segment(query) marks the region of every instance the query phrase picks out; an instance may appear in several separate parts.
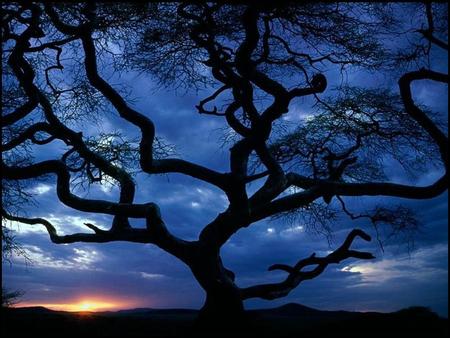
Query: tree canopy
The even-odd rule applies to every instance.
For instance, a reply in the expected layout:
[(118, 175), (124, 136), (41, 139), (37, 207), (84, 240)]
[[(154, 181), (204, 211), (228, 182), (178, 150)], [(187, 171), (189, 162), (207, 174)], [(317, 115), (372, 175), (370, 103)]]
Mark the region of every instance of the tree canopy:
[[(45, 226), (53, 243), (129, 241), (154, 244), (186, 263), (207, 294), (204, 314), (237, 313), (243, 312), (242, 300), (253, 298), (273, 299), (285, 296), (303, 281), (320, 275), (328, 266), (348, 258), (371, 259), (374, 255), (350, 248), (357, 238), (370, 242), (371, 237), (361, 229), (351, 231), (342, 245), (325, 257), (311, 255), (294, 265), (274, 264), (268, 270), (284, 270), (288, 275), (280, 282), (242, 288), (235, 284), (235, 274), (223, 265), (219, 249), (237, 232), (267, 218), (312, 212), (319, 219), (327, 219), (326, 207), (334, 200), (351, 219), (368, 218), (375, 227), (389, 223), (393, 232), (409, 232), (417, 226), (412, 210), (400, 205), (381, 205), (360, 215), (352, 214), (345, 205), (345, 197), (385, 196), (413, 199), (429, 199), (447, 191), (448, 144), (447, 120), (415, 100), (412, 89), (414, 83), (425, 80), (447, 85), (449, 75), (432, 67), (431, 55), (447, 52), (447, 6), (443, 4), (315, 3), (293, 4), (152, 3), (148, 4), (98, 3), (30, 3), (3, 3), (2, 170), (3, 219)], [(142, 112), (135, 109), (126, 90), (108, 80), (108, 75), (137, 70), (172, 91), (195, 90), (206, 94), (195, 107), (198, 113), (225, 120), (228, 128), (224, 133), (229, 146), (229, 168), (220, 171), (187, 160), (159, 135), (151, 107)], [(223, 191), (229, 206), (203, 227), (197, 240), (188, 241), (172, 234), (159, 209), (157, 200), (135, 203), (136, 183), (134, 176), (137, 172), (151, 175), (176, 173), (200, 180)], [(109, 230), (86, 222), (86, 232), (60, 236), (49, 220), (27, 216), (25, 204), (32, 200), (24, 188), (32, 180), (56, 180), (57, 198), (68, 207), (87, 213), (107, 214), (114, 217)], [(81, 124), (104, 118), (102, 112), (111, 111), (140, 132), (138, 140), (119, 133), (84, 135)], [(386, 173), (387, 161), (397, 162), (411, 174), (419, 175), (430, 166), (440, 168), (442, 175), (429, 185), (419, 186), (394, 182)], [(121, 188), (115, 201), (94, 199), (74, 193), (74, 186), (111, 183)], [(330, 77), (343, 79), (351, 71), (359, 71), (367, 77), (382, 75), (376, 86), (354, 85), (351, 80), (330, 86)], [(312, 111), (298, 126), (287, 125), (284, 120), (301, 101), (313, 103)], [(49, 160), (33, 161), (40, 146), (60, 141), (64, 149)], [(146, 229), (133, 227), (128, 219), (145, 219)], [(399, 13), (409, 13), (411, 21)]]

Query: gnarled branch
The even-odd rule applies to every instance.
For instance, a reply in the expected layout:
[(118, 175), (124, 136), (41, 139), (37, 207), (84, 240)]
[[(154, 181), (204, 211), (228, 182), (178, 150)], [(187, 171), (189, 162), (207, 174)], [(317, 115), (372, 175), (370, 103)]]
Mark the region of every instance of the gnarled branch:
[[(278, 270), (282, 270), (289, 273), (288, 277), (283, 281), (279, 283), (263, 284), (241, 289), (241, 297), (244, 299), (254, 298), (273, 299), (285, 296), (302, 282), (309, 279), (315, 278), (323, 272), (329, 264), (337, 264), (344, 260), (349, 258), (368, 259), (372, 259), (376, 258), (371, 253), (358, 251), (349, 248), (357, 236), (366, 241), (370, 241), (371, 237), (366, 233), (359, 229), (354, 229), (349, 234), (342, 245), (332, 253), (324, 257), (316, 257), (314, 253), (310, 257), (298, 261), (296, 265), (292, 267), (284, 264), (275, 264), (269, 267), (269, 271)], [(312, 270), (306, 271), (302, 270), (309, 266), (315, 266)]]
[(120, 227), (107, 231), (101, 229), (89, 223), (83, 223), (95, 232), (94, 234), (78, 233), (67, 235), (58, 235), (55, 226), (47, 220), (43, 218), (31, 218), (9, 215), (3, 208), (1, 212), (2, 217), (9, 220), (32, 225), (41, 224), (46, 228), (52, 242), (56, 244), (64, 244), (80, 242), (95, 243), (102, 243), (118, 241), (123, 241), (141, 243), (149, 243), (157, 245), (185, 262), (190, 260), (194, 243), (181, 240), (170, 234), (161, 218), (159, 207), (153, 203), (149, 203), (145, 205), (145, 215), (147, 222), (147, 229), (140, 229)]

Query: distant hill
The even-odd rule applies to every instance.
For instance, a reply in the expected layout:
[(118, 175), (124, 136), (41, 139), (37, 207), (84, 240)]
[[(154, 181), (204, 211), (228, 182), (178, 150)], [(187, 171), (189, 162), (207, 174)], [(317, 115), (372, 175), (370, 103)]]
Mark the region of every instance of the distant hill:
[(261, 313), (273, 314), (284, 315), (293, 315), (318, 314), (324, 312), (324, 311), (319, 310), (315, 309), (296, 303), (289, 303), (279, 307), (266, 309), (255, 310), (251, 310), (251, 311), (255, 311)]
[[(303, 337), (362, 337), (366, 338), (377, 337), (388, 334), (394, 334), (398, 337), (448, 337), (448, 319), (441, 318), (427, 308), (421, 307), (414, 307), (391, 313), (335, 311), (322, 311), (299, 304), (290, 303), (279, 307), (248, 311), (250, 319), (245, 331), (234, 333), (232, 337), (274, 337), (278, 338)], [(43, 307), (18, 308), (2, 309), (1, 324), (1, 335), (9, 338), (26, 336), (65, 337), (164, 337), (230, 337), (230, 335), (221, 335), (217, 332), (200, 335), (194, 331), (198, 310), (186, 309), (163, 309), (141, 308), (109, 312), (83, 312), (75, 313), (49, 310)]]
[(98, 314), (112, 316), (139, 316), (144, 317), (149, 316), (147, 317), (157, 316), (180, 315), (186, 315), (195, 316), (198, 314), (198, 310), (190, 309), (164, 309), (142, 308), (135, 309), (120, 310), (116, 312), (106, 312), (96, 313)]
[(42, 306), (35, 306), (31, 307), (21, 307), (10, 309), (7, 310), (18, 312), (16, 313), (20, 314), (54, 314), (58, 312), (59, 311), (55, 311)]

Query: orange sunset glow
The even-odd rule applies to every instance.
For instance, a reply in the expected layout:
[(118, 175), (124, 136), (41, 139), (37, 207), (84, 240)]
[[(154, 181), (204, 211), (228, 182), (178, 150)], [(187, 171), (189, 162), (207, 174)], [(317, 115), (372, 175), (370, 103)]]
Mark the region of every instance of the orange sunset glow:
[(61, 303), (51, 303), (29, 302), (22, 302), (16, 305), (18, 307), (29, 307), (42, 306), (52, 310), (60, 311), (77, 312), (86, 312), (109, 311), (115, 311), (132, 307), (135, 305), (133, 304), (122, 301), (112, 300), (103, 300), (92, 298), (84, 298), (73, 302)]

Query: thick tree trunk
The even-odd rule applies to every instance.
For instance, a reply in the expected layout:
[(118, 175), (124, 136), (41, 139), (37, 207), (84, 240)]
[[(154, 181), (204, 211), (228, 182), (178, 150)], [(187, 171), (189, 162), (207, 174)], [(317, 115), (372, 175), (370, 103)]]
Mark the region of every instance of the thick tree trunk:
[(242, 300), (236, 288), (232, 288), (228, 285), (220, 285), (218, 284), (212, 289), (206, 291), (206, 299), (204, 305), (200, 311), (198, 321), (200, 326), (204, 326), (210, 328), (215, 328), (220, 329), (225, 327), (232, 329), (241, 327), (245, 321), (245, 313)]
[(219, 255), (202, 255), (200, 259), (191, 266), (194, 275), (206, 293), (206, 299), (204, 304), (200, 311), (197, 323), (197, 326), (202, 329), (218, 331), (240, 329), (245, 325), (246, 317), (242, 299), (238, 288), (234, 283), (234, 274), (223, 266)]

